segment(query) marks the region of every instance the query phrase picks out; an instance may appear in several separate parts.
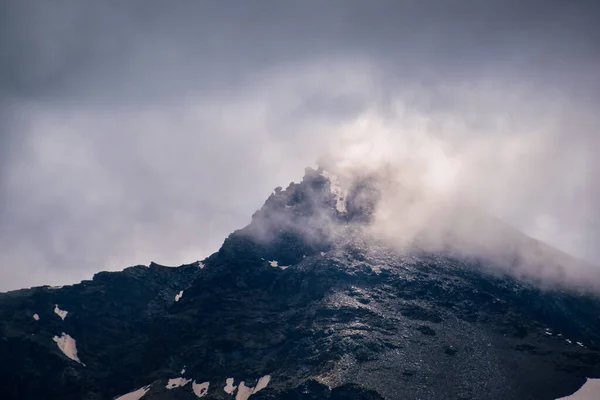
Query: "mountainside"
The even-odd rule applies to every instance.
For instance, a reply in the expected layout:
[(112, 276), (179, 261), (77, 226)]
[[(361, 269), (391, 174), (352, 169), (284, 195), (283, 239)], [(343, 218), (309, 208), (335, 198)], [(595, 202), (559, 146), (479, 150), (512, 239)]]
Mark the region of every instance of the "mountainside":
[[(285, 189), (277, 188), (247, 226), (229, 235), (218, 252), (200, 262), (171, 269), (155, 264), (96, 274), (92, 280), (60, 288), (41, 287), (0, 294), (0, 399), (238, 399), (555, 399), (576, 392), (588, 378), (600, 378), (600, 299), (585, 291), (555, 287), (512, 273), (516, 266), (507, 264), (505, 270), (489, 267), (485, 258), (461, 256), (447, 249), (433, 252), (416, 246), (411, 252), (394, 249), (372, 234), (368, 228), (380, 195), (376, 180), (364, 178), (343, 191), (329, 173), (308, 169), (303, 181)], [(532, 244), (515, 233), (515, 242)], [(505, 258), (516, 264), (512, 254)]]

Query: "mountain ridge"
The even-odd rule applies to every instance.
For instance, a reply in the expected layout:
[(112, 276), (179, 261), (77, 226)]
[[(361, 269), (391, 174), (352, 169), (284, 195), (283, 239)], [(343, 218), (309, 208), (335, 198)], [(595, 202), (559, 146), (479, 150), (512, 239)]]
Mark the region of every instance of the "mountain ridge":
[[(109, 399), (128, 393), (135, 399), (249, 398), (256, 399), (324, 399), (479, 398), (552, 399), (573, 393), (589, 378), (600, 377), (600, 303), (595, 295), (550, 287), (516, 277), (503, 270), (486, 267), (484, 259), (464, 258), (450, 252), (400, 251), (370, 230), (382, 192), (373, 178), (368, 176), (343, 189), (321, 169), (307, 169), (302, 181), (274, 191), (247, 226), (230, 234), (218, 251), (202, 261), (172, 269), (155, 264), (127, 268), (123, 272), (97, 273), (92, 280), (58, 289), (41, 287), (0, 294), (0, 356), (8, 361), (0, 373), (4, 398)], [(80, 363), (70, 359), (51, 339), (64, 332), (75, 339)], [(55, 305), (69, 314), (63, 319), (53, 311)]]

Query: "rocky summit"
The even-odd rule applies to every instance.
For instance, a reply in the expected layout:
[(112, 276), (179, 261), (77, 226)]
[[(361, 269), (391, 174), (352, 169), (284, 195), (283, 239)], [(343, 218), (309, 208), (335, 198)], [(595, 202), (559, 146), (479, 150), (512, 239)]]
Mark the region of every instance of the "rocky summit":
[(155, 265), (130, 267), (121, 272), (100, 272), (89, 281), (66, 287), (39, 287), (0, 294), (0, 399), (239, 399), (435, 399), (556, 399), (587, 390), (600, 375), (600, 299), (590, 291), (550, 285), (487, 266), (485, 258), (463, 257), (452, 251), (429, 251), (415, 246), (411, 251), (401, 251), (374, 236), (369, 228), (380, 194), (376, 178), (364, 177), (343, 188), (336, 177), (322, 170), (308, 169), (302, 181), (274, 191), (248, 225), (228, 236), (219, 251), (202, 261), (178, 267)]

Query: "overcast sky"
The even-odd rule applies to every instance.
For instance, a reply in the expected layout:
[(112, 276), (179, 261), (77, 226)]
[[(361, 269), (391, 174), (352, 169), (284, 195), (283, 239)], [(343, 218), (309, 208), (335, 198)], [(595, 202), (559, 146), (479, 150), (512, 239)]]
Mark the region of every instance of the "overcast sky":
[(350, 152), (355, 143), (400, 158), (413, 153), (461, 176), (454, 183), (492, 212), (520, 229), (567, 252), (595, 263), (600, 255), (600, 132), (600, 4), (596, 0), (278, 1), (90, 1), (0, 0), (0, 291), (36, 285), (74, 283), (101, 270), (116, 270), (153, 261), (171, 266), (198, 260), (216, 251), (228, 233), (245, 225), (275, 187), (300, 179), (305, 168), (325, 154)]

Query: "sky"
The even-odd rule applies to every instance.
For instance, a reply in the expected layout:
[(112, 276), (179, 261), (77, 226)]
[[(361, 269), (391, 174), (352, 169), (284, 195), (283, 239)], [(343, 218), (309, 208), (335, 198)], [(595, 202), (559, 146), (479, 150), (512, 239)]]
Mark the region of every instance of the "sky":
[(81, 1), (1, 0), (0, 5), (0, 291), (45, 284), (68, 284), (91, 278), (95, 272), (151, 262), (175, 266), (203, 258), (217, 250), (227, 234), (246, 225), (274, 188), (301, 179), (305, 168), (325, 156), (346, 164), (391, 162), (401, 171), (425, 171), (416, 175), (440, 190), (457, 190), (509, 224), (568, 253), (596, 264), (600, 254), (600, 157), (600, 71), (600, 6), (596, 0), (461, 1), (261, 1)]

